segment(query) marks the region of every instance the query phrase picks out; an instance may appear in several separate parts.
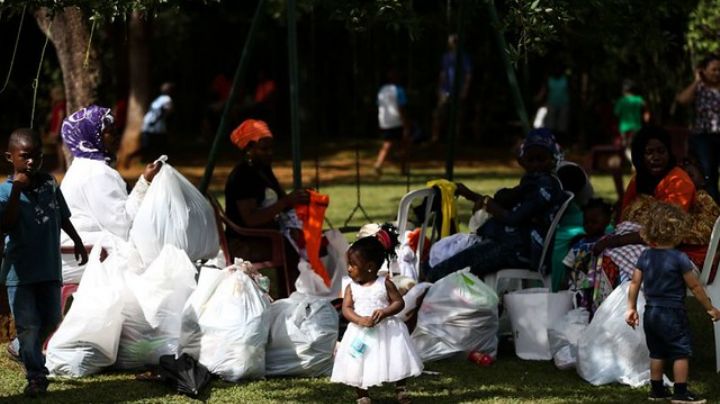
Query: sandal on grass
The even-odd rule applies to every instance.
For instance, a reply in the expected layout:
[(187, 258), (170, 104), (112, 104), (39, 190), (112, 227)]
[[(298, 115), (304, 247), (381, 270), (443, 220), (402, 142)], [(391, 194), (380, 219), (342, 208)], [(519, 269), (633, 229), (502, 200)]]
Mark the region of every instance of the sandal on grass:
[(396, 399), (398, 403), (403, 404), (411, 404), (412, 402), (406, 387), (402, 386), (404, 387), (396, 387), (395, 391), (396, 395)]

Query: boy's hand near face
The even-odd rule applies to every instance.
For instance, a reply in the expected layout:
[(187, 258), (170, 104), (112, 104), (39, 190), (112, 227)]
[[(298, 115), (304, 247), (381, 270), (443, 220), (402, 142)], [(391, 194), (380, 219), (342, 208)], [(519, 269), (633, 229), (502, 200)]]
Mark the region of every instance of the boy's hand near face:
[(14, 174), (13, 183), (13, 187), (19, 189), (23, 189), (27, 188), (30, 184), (31, 182), (31, 178), (29, 174), (25, 172), (18, 172)]

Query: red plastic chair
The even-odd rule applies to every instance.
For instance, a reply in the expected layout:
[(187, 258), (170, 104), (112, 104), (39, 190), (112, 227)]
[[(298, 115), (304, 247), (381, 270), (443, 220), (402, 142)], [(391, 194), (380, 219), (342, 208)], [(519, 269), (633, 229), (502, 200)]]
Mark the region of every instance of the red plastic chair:
[(295, 275), (291, 274), (286, 261), (285, 244), (284, 237), (280, 231), (271, 229), (261, 229), (241, 227), (228, 218), (216, 198), (208, 193), (207, 197), (214, 210), (220, 242), (227, 263), (231, 264), (234, 258), (229, 248), (225, 232), (225, 228), (231, 229), (236, 233), (242, 236), (263, 239), (272, 245), (272, 253), (270, 261), (256, 262), (252, 263), (253, 268), (259, 270), (271, 268), (275, 268), (277, 276), (279, 288), (278, 293), (281, 298), (289, 296), (294, 290)]

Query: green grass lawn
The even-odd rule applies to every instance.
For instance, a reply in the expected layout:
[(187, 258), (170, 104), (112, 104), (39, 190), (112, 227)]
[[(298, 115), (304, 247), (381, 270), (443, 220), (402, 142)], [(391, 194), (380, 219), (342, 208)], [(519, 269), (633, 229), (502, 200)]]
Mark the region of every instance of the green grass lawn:
[[(497, 363), (487, 367), (480, 367), (462, 358), (444, 360), (427, 364), (425, 369), (441, 373), (435, 376), (424, 375), (410, 382), (409, 387), (416, 403), (456, 403), (463, 402), (484, 403), (631, 403), (646, 401), (647, 388), (634, 389), (620, 385), (592, 386), (580, 378), (574, 370), (559, 371), (550, 361), (522, 361), (516, 357), (509, 343), (502, 343)], [(215, 403), (323, 403), (354, 402), (354, 390), (345, 386), (330, 383), (328, 378), (310, 379), (287, 379), (281, 378), (232, 384), (215, 379), (200, 399)], [(174, 394), (170, 388), (160, 384), (135, 381), (132, 373), (106, 373), (101, 375), (75, 380), (60, 380), (53, 383), (45, 400), (54, 403), (79, 403), (122, 402), (147, 403), (190, 402), (188, 398)], [(714, 356), (710, 321), (697, 303), (689, 302), (694, 339), (695, 356), (691, 364), (691, 384), (693, 389), (708, 398), (708, 402), (720, 402), (720, 388), (719, 377), (714, 371)], [(0, 402), (17, 402), (25, 400), (21, 394), (24, 383), (21, 367), (0, 354)], [(379, 403), (393, 403), (393, 387), (389, 385), (371, 389), (371, 396)]]
[[(425, 369), (440, 372), (437, 376), (424, 375), (410, 382), (409, 386), (416, 403), (490, 402), (495, 403), (626, 403), (641, 402), (646, 399), (646, 389), (635, 389), (619, 385), (595, 387), (581, 380), (574, 370), (558, 371), (551, 362), (522, 361), (515, 356), (511, 344), (503, 343), (497, 361), (491, 367), (479, 367), (462, 358), (429, 363)], [(321, 403), (354, 402), (355, 397), (352, 388), (330, 383), (328, 378), (314, 379), (273, 379), (232, 384), (214, 380), (201, 398), (206, 401), (221, 403)], [(165, 385), (135, 381), (132, 373), (107, 373), (77, 380), (61, 380), (52, 384), (45, 402), (70, 403), (127, 402), (150, 403), (185, 402), (191, 400), (175, 394)], [(720, 402), (720, 379), (714, 371), (714, 351), (711, 325), (697, 303), (691, 301), (690, 306), (696, 353), (692, 363), (691, 378), (692, 388), (713, 402)], [(369, 176), (363, 176), (362, 203), (373, 221), (395, 220), (398, 202), (407, 189), (406, 179), (390, 170), (380, 179)], [(494, 167), (458, 167), (455, 178), (478, 192), (491, 193), (501, 187), (516, 185), (520, 174), (520, 169), (505, 165)], [(355, 205), (355, 187), (346, 181), (322, 186), (321, 191), (330, 195), (332, 201), (326, 215), (335, 226), (341, 226)], [(21, 394), (24, 384), (23, 374), (19, 365), (0, 354), (0, 402), (18, 402), (24, 400)], [(442, 177), (442, 165), (415, 170), (409, 189), (421, 188), (427, 180)], [(593, 177), (593, 183), (599, 196), (614, 200), (614, 192), (609, 177)], [(380, 403), (394, 402), (392, 385), (371, 390), (371, 395)], [(460, 200), (460, 218), (463, 223), (467, 222), (470, 209), (469, 203)], [(365, 222), (359, 215), (351, 224), (359, 225)]]

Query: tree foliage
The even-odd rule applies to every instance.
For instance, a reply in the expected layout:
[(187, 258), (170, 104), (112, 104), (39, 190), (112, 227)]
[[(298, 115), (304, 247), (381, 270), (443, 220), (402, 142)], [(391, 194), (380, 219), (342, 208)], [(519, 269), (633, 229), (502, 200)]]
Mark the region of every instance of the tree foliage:
[(720, 0), (701, 0), (695, 10), (691, 13), (688, 28), (686, 46), (696, 60), (708, 54), (718, 53), (720, 49)]
[(508, 42), (507, 52), (511, 59), (516, 62), (522, 59), (527, 63), (529, 54), (545, 54), (550, 44), (559, 41), (561, 34), (571, 20), (571, 15), (568, 9), (567, 0), (507, 0), (504, 5), (506, 9), (501, 28), (512, 37)]

